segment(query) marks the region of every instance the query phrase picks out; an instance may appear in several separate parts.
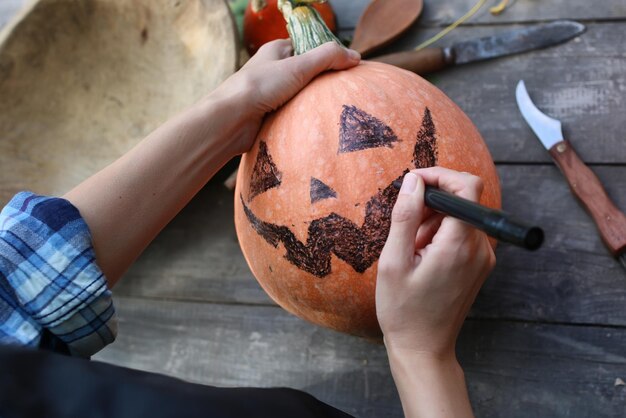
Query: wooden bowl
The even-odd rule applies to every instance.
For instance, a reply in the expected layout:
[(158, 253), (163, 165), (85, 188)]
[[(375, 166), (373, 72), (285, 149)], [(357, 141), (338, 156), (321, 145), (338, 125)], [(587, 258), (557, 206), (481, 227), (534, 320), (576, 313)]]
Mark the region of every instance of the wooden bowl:
[(225, 0), (39, 0), (31, 3), (0, 33), (0, 203), (4, 205), (18, 190), (31, 190), (37, 193), (56, 195), (62, 194), (121, 155), (169, 117), (198, 100), (236, 70), (238, 53), (236, 29)]

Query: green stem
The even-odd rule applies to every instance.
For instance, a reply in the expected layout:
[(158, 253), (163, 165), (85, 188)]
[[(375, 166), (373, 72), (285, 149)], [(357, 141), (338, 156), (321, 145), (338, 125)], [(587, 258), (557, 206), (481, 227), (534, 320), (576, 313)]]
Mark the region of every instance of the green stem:
[(287, 23), (287, 29), (293, 44), (295, 54), (300, 55), (321, 45), (328, 42), (335, 42), (340, 45), (342, 45), (339, 39), (332, 33), (318, 13), (310, 4), (315, 3), (321, 3), (326, 0), (278, 0), (278, 6), (282, 13)]

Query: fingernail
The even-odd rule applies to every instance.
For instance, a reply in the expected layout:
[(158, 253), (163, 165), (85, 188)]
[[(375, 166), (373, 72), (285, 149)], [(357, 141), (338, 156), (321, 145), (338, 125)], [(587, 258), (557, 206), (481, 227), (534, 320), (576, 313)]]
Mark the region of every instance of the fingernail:
[(348, 54), (350, 59), (355, 60), (360, 60), (361, 56), (360, 53), (354, 50), (350, 49), (348, 49)]
[(414, 193), (417, 187), (418, 180), (416, 175), (412, 173), (407, 173), (404, 177), (401, 188), (400, 189), (400, 194), (410, 194)]

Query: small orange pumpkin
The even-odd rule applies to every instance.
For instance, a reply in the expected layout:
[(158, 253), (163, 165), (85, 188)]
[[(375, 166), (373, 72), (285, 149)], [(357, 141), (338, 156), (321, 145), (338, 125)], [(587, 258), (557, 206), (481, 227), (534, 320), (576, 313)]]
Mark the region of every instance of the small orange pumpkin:
[(236, 185), (235, 206), (235, 224), (242, 251), (253, 273), (266, 292), (283, 308), (311, 322), (344, 332), (370, 338), (381, 337), (375, 309), (375, 286), (377, 261), (389, 231), (391, 211), (398, 192), (392, 184), (410, 169), (437, 165), (479, 175), (486, 185), (480, 202), (494, 208), (500, 208), (500, 189), (496, 170), (488, 150), (479, 133), (467, 116), (441, 91), (417, 75), (386, 64), (363, 62), (354, 68), (344, 71), (325, 73), (318, 77), (288, 103), (266, 119), (251, 150), (242, 157)]
[[(266, 43), (278, 39), (285, 39), (289, 37), (285, 20), (277, 5), (277, 0), (250, 0), (244, 14), (243, 27), (243, 42), (250, 56), (254, 55), (259, 48)], [(317, 3), (313, 5), (328, 27), (332, 32), (336, 32), (336, 23), (335, 14), (329, 2), (324, 3)]]

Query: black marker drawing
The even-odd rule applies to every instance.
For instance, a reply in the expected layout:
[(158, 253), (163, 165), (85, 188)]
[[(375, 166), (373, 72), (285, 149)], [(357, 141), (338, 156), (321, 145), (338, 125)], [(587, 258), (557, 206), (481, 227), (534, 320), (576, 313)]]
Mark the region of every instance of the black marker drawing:
[(413, 162), (416, 168), (421, 168), (436, 166), (438, 152), (435, 134), (435, 127), (432, 119), (430, 110), (426, 107), (420, 130), (417, 135), (417, 140), (415, 145)]
[(338, 153), (352, 152), (371, 148), (384, 147), (393, 148), (393, 143), (399, 141), (392, 129), (383, 122), (375, 117), (354, 106), (350, 106), (344, 105), (340, 120), (339, 148)]
[(317, 178), (311, 177), (310, 188), (310, 199), (312, 204), (325, 199), (332, 198), (336, 198), (337, 196), (336, 192), (330, 187)]
[(250, 184), (249, 201), (258, 195), (281, 184), (281, 180), (282, 174), (277, 168), (268, 152), (266, 142), (261, 141), (259, 145), (259, 149), (256, 161), (253, 170)]
[(305, 243), (297, 239), (292, 231), (287, 227), (265, 222), (257, 218), (246, 205), (242, 195), (241, 199), (245, 213), (255, 231), (269, 243), (277, 248), (281, 242), (287, 251), (285, 257), (293, 264), (299, 268), (321, 278), (331, 273), (331, 253), (348, 263), (355, 271), (362, 273), (370, 267), (379, 257), (389, 232), (393, 202), (397, 199), (398, 190), (391, 184), (370, 199), (366, 206), (366, 214), (363, 225), (359, 226), (350, 220), (336, 213), (332, 213), (327, 216), (313, 220), (308, 226), (308, 237)]
[[(240, 196), (245, 214), (254, 230), (267, 242), (276, 248), (282, 243), (286, 251), (285, 256), (293, 265), (318, 277), (322, 278), (331, 273), (331, 253), (349, 264), (356, 271), (363, 274), (379, 257), (388, 235), (391, 222), (391, 213), (398, 195), (398, 186), (409, 169), (405, 169), (400, 176), (370, 199), (365, 206), (365, 218), (363, 224), (359, 226), (350, 220), (334, 212), (324, 217), (311, 221), (307, 230), (308, 236), (306, 243), (299, 240), (287, 226), (273, 224), (259, 219), (246, 204), (242, 195)], [(430, 112), (427, 107), (417, 136), (413, 154), (413, 163), (416, 168), (423, 168), (436, 165), (437, 161), (436, 131)], [(321, 196), (337, 198), (334, 190), (318, 179), (311, 177), (311, 202), (315, 202), (313, 190), (322, 191)], [(265, 142), (260, 144), (274, 172), (278, 173), (278, 182), (280, 185), (280, 174), (268, 155)], [(253, 174), (253, 179), (257, 171), (258, 159)], [(344, 109), (358, 109), (344, 105)], [(341, 131), (346, 128), (342, 124)]]

